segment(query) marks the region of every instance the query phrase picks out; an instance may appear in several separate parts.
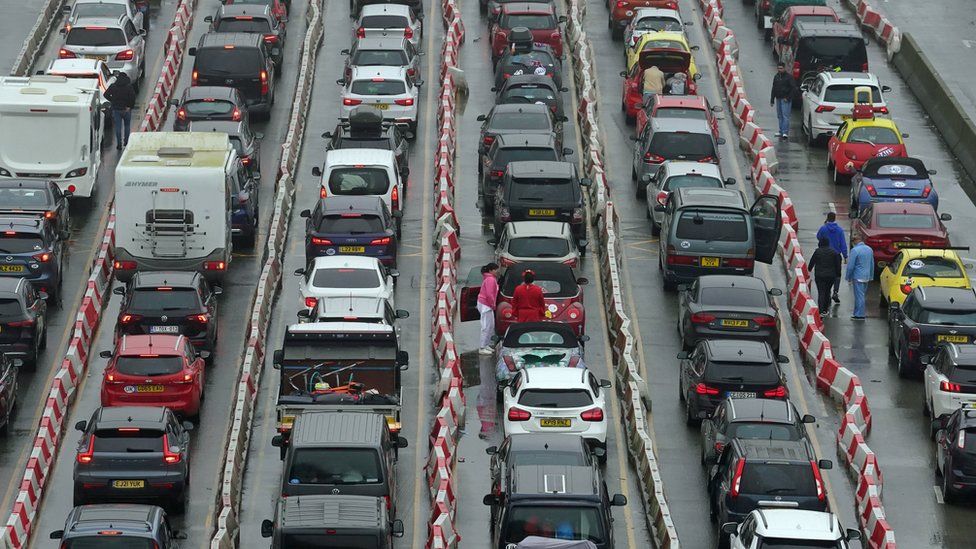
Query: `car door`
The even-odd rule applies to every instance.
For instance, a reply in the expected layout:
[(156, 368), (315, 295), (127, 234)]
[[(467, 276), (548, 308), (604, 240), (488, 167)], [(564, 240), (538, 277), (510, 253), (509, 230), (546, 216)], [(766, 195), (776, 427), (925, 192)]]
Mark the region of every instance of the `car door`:
[(482, 276), (481, 277), (480, 267), (473, 267), (469, 272), (466, 284), (461, 289), (461, 293), (459, 303), (459, 316), (461, 322), (476, 320), (480, 320), (480, 314), (477, 310), (477, 299), (480, 292)]
[(2, 412), (4, 417), (5, 425), (9, 426), (10, 416), (16, 396), (17, 388), (17, 369), (13, 364), (11, 360), (4, 355), (0, 360), (0, 412)]
[[(802, 118), (804, 122), (810, 119), (811, 113), (814, 112), (821, 100), (820, 95), (823, 88), (823, 76), (819, 75), (811, 82), (805, 86), (801, 82), (801, 88), (805, 88), (802, 94)], [(812, 132), (812, 127), (806, 128)]]
[(750, 215), (752, 219), (755, 247), (755, 260), (763, 263), (771, 264), (775, 256), (776, 251), (779, 245), (779, 239), (783, 223), (781, 206), (782, 202), (779, 196), (765, 194), (757, 198), (750, 209)]
[(925, 404), (927, 407), (938, 389), (938, 385), (945, 375), (946, 371), (944, 352), (941, 349), (933, 355), (925, 367), (924, 376), (924, 381), (925, 387), (924, 391), (926, 400)]

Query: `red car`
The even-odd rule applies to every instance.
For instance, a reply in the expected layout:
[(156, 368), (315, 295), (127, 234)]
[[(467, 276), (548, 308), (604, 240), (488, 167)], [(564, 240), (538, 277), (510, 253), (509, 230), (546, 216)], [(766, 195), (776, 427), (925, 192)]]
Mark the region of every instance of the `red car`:
[[(577, 278), (574, 269), (564, 263), (546, 262), (521, 262), (506, 269), (499, 279), (499, 292), (495, 314), (495, 332), (500, 336), (505, 334), (508, 327), (516, 321), (511, 303), (516, 286), (522, 283), (523, 271), (532, 270), (535, 274), (535, 284), (541, 287), (544, 294), (546, 310), (545, 320), (564, 322), (571, 326), (576, 334), (582, 336), (585, 330), (585, 315), (582, 286), (589, 282), (586, 278)], [(478, 281), (478, 286), (466, 286), (462, 288), (460, 317), (462, 321), (476, 320), (480, 318), (477, 308), (477, 296), (480, 290), (481, 273), (479, 268), (469, 275), (468, 281)]]
[(688, 95), (697, 95), (697, 74), (692, 77), (690, 70), (692, 56), (690, 52), (679, 49), (646, 49), (641, 52), (638, 60), (629, 71), (621, 71), (620, 75), (625, 78), (622, 95), (622, 108), (625, 112), (628, 120), (634, 120), (643, 107), (642, 87), (643, 71), (655, 65), (669, 77), (675, 73), (682, 72), (689, 76), (687, 80), (687, 87)]
[(101, 403), (102, 407), (115, 406), (154, 406), (167, 407), (187, 417), (198, 417), (204, 388), (205, 359), (210, 355), (207, 351), (197, 351), (186, 337), (175, 335), (127, 335), (121, 337), (115, 351), (103, 351), (99, 356), (110, 359), (104, 371), (101, 392)]
[(645, 106), (636, 113), (636, 132), (639, 136), (650, 119), (655, 117), (668, 118), (697, 119), (707, 121), (711, 127), (713, 135), (716, 139), (719, 137), (717, 121), (712, 112), (721, 112), (721, 107), (711, 107), (705, 97), (693, 95), (672, 96), (668, 95), (655, 95), (650, 104)]
[(846, 118), (831, 136), (827, 146), (827, 171), (832, 174), (833, 182), (838, 185), (859, 171), (867, 160), (877, 157), (887, 157), (898, 158), (907, 156), (907, 150), (903, 138), (907, 138), (909, 134), (902, 134), (891, 119), (875, 117), (869, 103), (855, 103), (853, 118)]
[(503, 4), (497, 23), (493, 26), (491, 34), (492, 63), (495, 64), (509, 46), (509, 35), (512, 29), (518, 27), (524, 27), (530, 30), (534, 42), (549, 45), (557, 57), (561, 57), (563, 49), (560, 24), (566, 21), (566, 16), (556, 16), (554, 4), (549, 4), (534, 2)]
[(606, 0), (609, 10), (609, 18), (608, 25), (611, 30), (612, 39), (621, 39), (625, 28), (631, 20), (637, 9), (642, 8), (657, 8), (679, 10), (677, 0)]
[(890, 202), (871, 203), (862, 208), (860, 216), (853, 220), (851, 233), (862, 237), (865, 243), (872, 248), (877, 266), (882, 267), (888, 264), (901, 249), (907, 247), (916, 247), (937, 248), (949, 246), (948, 231), (942, 222), (952, 219), (949, 214), (937, 214), (931, 204), (925, 203)]
[(271, 12), (280, 22), (284, 22), (288, 20), (287, 9), (285, 3), (280, 0), (221, 0), (221, 3), (226, 5), (241, 4), (248, 4), (268, 6)]
[(825, 6), (792, 6), (783, 11), (780, 17), (773, 22), (773, 40), (771, 41), (773, 49), (777, 58), (779, 58), (781, 45), (778, 40), (787, 38), (792, 30), (794, 23), (798, 21), (821, 22), (839, 22), (840, 18), (832, 8)]

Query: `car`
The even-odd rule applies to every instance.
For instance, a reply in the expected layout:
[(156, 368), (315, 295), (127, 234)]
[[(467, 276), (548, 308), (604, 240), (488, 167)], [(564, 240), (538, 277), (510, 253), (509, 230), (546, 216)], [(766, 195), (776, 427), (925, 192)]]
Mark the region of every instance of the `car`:
[(102, 351), (99, 356), (109, 360), (103, 372), (100, 396), (102, 406), (163, 406), (185, 417), (198, 419), (205, 386), (205, 359), (209, 357), (209, 351), (197, 351), (186, 337), (179, 335), (157, 335), (145, 335), (121, 336), (114, 351)]
[(711, 128), (713, 136), (719, 139), (718, 120), (713, 114), (723, 111), (721, 106), (711, 106), (706, 97), (693, 95), (668, 95), (656, 94), (636, 112), (636, 134), (640, 135), (650, 119), (657, 118), (672, 118), (702, 120), (707, 121)]
[(812, 74), (800, 84), (801, 124), (802, 133), (806, 135), (808, 144), (815, 145), (835, 132), (845, 120), (853, 116), (853, 109), (855, 102), (855, 89), (866, 87), (871, 96), (871, 110), (881, 117), (889, 113), (883, 93), (892, 91), (890, 87), (881, 85), (877, 77), (871, 73), (844, 71), (839, 72), (825, 71)]
[(85, 17), (75, 20), (71, 29), (66, 32), (63, 43), (58, 52), (58, 59), (94, 58), (104, 61), (110, 70), (125, 73), (131, 81), (134, 87), (138, 87), (145, 76), (145, 30), (136, 26), (128, 16), (123, 14), (116, 17)]
[(710, 417), (721, 402), (728, 398), (756, 398), (787, 399), (789, 395), (786, 378), (779, 365), (788, 362), (787, 358), (774, 352), (767, 342), (760, 341), (727, 339), (707, 339), (699, 341), (691, 351), (682, 351), (676, 356), (680, 361), (678, 388), (679, 399), (685, 403), (685, 416), (687, 425), (697, 425), (705, 418)]
[(370, 37), (358, 38), (349, 49), (343, 49), (340, 53), (346, 56), (343, 75), (347, 79), (351, 78), (352, 67), (386, 66), (406, 68), (407, 75), (416, 78), (421, 74), (421, 58), (423, 54), (408, 40), (401, 37), (393, 36), (391, 37)]
[(280, 21), (287, 22), (288, 18), (288, 4), (290, 4), (290, 0), (220, 0), (223, 5), (249, 5), (268, 6), (275, 17)]
[(363, 6), (357, 19), (353, 24), (355, 31), (355, 37), (359, 39), (368, 38), (378, 38), (401, 37), (411, 43), (414, 48), (420, 49), (423, 36), (422, 10), (415, 13), (409, 6), (393, 3), (377, 3)]
[[(824, 72), (868, 72), (869, 68), (866, 50), (866, 41), (858, 27), (849, 23), (837, 22), (796, 21), (788, 37), (779, 39), (779, 59), (791, 73), (796, 83), (802, 83), (812, 76)], [(793, 99), (793, 104), (798, 104), (801, 97), (799, 87)]]
[(75, 507), (92, 503), (131, 502), (150, 501), (160, 503), (173, 512), (180, 513), (185, 509), (190, 470), (189, 433), (194, 427), (189, 421), (179, 422), (173, 411), (163, 407), (137, 406), (97, 407), (88, 421), (82, 420), (75, 424), (75, 429), (82, 433), (77, 446), (73, 477), (73, 503)]
[(276, 66), (281, 67), (283, 60), (284, 43), (286, 35), (286, 28), (271, 11), (270, 6), (266, 6), (250, 4), (235, 4), (231, 5), (221, 5), (214, 16), (205, 16), (204, 21), (210, 24), (209, 32), (218, 33), (251, 33), (261, 35)]
[(376, 257), (352, 256), (339, 256), (316, 257), (310, 261), (307, 268), (295, 270), (295, 275), (300, 277), (299, 290), (305, 308), (310, 310), (316, 307), (319, 298), (339, 296), (352, 297), (373, 297), (387, 299), (393, 306), (394, 292), (394, 280), (399, 274), (396, 270), (386, 268)]
[(326, 146), (326, 151), (346, 149), (377, 149), (393, 151), (402, 181), (407, 181), (409, 174), (409, 139), (413, 136), (404, 126), (384, 121), (382, 112), (370, 106), (362, 105), (351, 109), (348, 120), (339, 122), (333, 131), (323, 133), (322, 137), (329, 140)]
[[(608, 19), (608, 27), (610, 30), (612, 39), (620, 40), (625, 35), (625, 29), (629, 28), (631, 22), (634, 20), (641, 9), (655, 9), (677, 12), (679, 3), (675, 0), (624, 0), (613, 2), (608, 0), (607, 4), (610, 9)], [(679, 26), (674, 30), (683, 31), (683, 26)]]
[(567, 156), (573, 154), (573, 150), (569, 148), (556, 148), (556, 136), (552, 133), (545, 134), (527, 133), (497, 133), (492, 138), (492, 142), (481, 157), (482, 161), (479, 165), (479, 179), (478, 198), (485, 215), (494, 215), (494, 195), (504, 176), (508, 164), (515, 161), (562, 161)]
[[(98, 59), (78, 58), (70, 59), (53, 59), (43, 74), (57, 76), (63, 76), (70, 79), (97, 79), (100, 93), (104, 94), (115, 78), (105, 61)], [(110, 121), (112, 116), (108, 116), (105, 121)]]
[(778, 58), (780, 54), (781, 43), (780, 39), (787, 39), (792, 31), (794, 23), (801, 22), (840, 22), (840, 18), (832, 8), (824, 5), (789, 5), (772, 23), (772, 38), (771, 43), (774, 55)]
[[(497, 21), (504, 5), (511, 3), (523, 3), (527, 0), (480, 0), (482, 10), (486, 15), (487, 30), (490, 32), (492, 28)], [(553, 0), (538, 0), (544, 3), (553, 3)]]
[(779, 354), (781, 329), (777, 306), (772, 298), (783, 294), (779, 288), (767, 288), (765, 281), (759, 277), (731, 275), (705, 275), (679, 289), (678, 332), (682, 339), (682, 347), (688, 351), (700, 340), (713, 338), (730, 339), (746, 339), (764, 341), (769, 344), (775, 354)]
[(684, 23), (677, 7), (671, 8), (649, 7), (640, 7), (636, 9), (630, 9), (629, 0), (626, 7), (633, 13), (622, 33), (626, 45), (634, 45), (641, 35), (656, 32), (683, 32), (686, 26), (690, 26), (692, 22)]
[(19, 215), (24, 214), (42, 216), (47, 220), (55, 231), (70, 231), (71, 227), (70, 211), (68, 205), (68, 199), (74, 194), (69, 191), (62, 191), (55, 181), (39, 179), (4, 178), (0, 180), (0, 216)]
[[(619, 73), (624, 80), (621, 98), (621, 108), (628, 122), (633, 121), (644, 105), (642, 90), (644, 71), (655, 65), (664, 73), (665, 78), (671, 78), (674, 74), (683, 73), (687, 75), (686, 88), (681, 95), (697, 95), (697, 81), (700, 77), (691, 52), (697, 50), (699, 46), (689, 46), (683, 34), (672, 32), (659, 32), (642, 35), (634, 46), (627, 50), (628, 60), (628, 69)], [(669, 94), (670, 90), (665, 89), (665, 93)]]
[(881, 271), (879, 277), (880, 303), (883, 307), (889, 307), (893, 303), (902, 304), (914, 288), (935, 286), (957, 288), (973, 288), (967, 273), (967, 266), (959, 256), (958, 251), (968, 251), (969, 247), (915, 248), (904, 247), (893, 258)]
[[(327, 150), (324, 169), (316, 166), (312, 170), (312, 175), (320, 179), (320, 199), (339, 196), (377, 196), (382, 198), (392, 215), (399, 216), (396, 212), (402, 212), (408, 182), (401, 178), (402, 169), (397, 159), (396, 151), (371, 148), (344, 148)], [(397, 236), (400, 236), (400, 217), (396, 217), (397, 223)]]
[(480, 137), (478, 151), (480, 164), (484, 166), (484, 157), (498, 135), (505, 134), (529, 134), (554, 135), (555, 139), (556, 150), (561, 150), (563, 145), (563, 123), (566, 117), (556, 118), (546, 106), (537, 104), (525, 105), (508, 104), (495, 106), (486, 114), (478, 116), (476, 120), (483, 123), (480, 130)]
[(496, 94), (495, 104), (522, 104), (541, 103), (547, 105), (556, 118), (561, 118), (565, 115), (564, 110), (562, 93), (567, 92), (567, 88), (557, 87), (555, 83), (549, 76), (529, 74), (509, 77), (500, 88), (491, 88)]
[(582, 189), (591, 185), (590, 178), (578, 178), (576, 165), (570, 162), (536, 161), (520, 161), (509, 163), (494, 198), (494, 236), (501, 239), (506, 224), (513, 221), (545, 220), (569, 223), (578, 248), (586, 248), (586, 210)]
[(861, 540), (861, 532), (856, 529), (843, 529), (836, 516), (831, 513), (793, 509), (760, 508), (752, 511), (741, 524), (727, 523), (722, 525), (722, 533), (730, 536), (730, 549), (754, 549), (768, 547), (819, 547), (835, 549), (849, 549), (853, 546), (847, 542)]
[(536, 43), (532, 40), (531, 30), (523, 28), (515, 28), (509, 35), (510, 46), (494, 64), (494, 86), (497, 88), (502, 86), (505, 80), (513, 76), (529, 74), (551, 77), (557, 86), (563, 87), (561, 57), (556, 55), (553, 50), (548, 44)]
[(719, 403), (711, 416), (703, 419), (701, 425), (701, 461), (704, 466), (708, 467), (715, 463), (727, 444), (733, 439), (804, 440), (808, 438), (804, 424), (815, 423), (816, 419), (810, 414), (800, 415), (789, 399), (748, 398), (728, 398)]
[[(585, 342), (589, 340), (589, 336), (579, 336), (565, 323), (544, 321), (546, 322), (524, 322), (511, 324), (502, 337), (498, 339), (496, 350), (497, 361), (496, 368), (496, 381), (507, 383), (518, 371), (529, 368), (552, 367), (586, 368), (583, 356)], [(503, 386), (499, 386), (500, 393)]]
[(486, 448), (486, 454), (490, 456), (490, 473), (492, 493), (499, 494), (508, 483), (508, 478), (516, 467), (530, 465), (555, 465), (587, 467), (596, 467), (598, 462), (592, 458), (605, 455), (603, 448), (591, 447), (582, 436), (576, 435), (545, 433), (523, 433), (506, 436), (500, 445)]
[(36, 290), (30, 281), (24, 278), (0, 277), (0, 335), (0, 352), (8, 357), (22, 360), (23, 368), (28, 371), (35, 371), (40, 352), (47, 347), (47, 296), (45, 292)]
[(924, 203), (892, 202), (880, 202), (867, 205), (860, 209), (860, 214), (852, 221), (851, 234), (859, 236), (873, 251), (876, 264), (880, 270), (890, 262), (901, 249), (908, 247), (944, 247), (949, 245), (948, 231), (942, 221), (951, 220), (951, 214), (937, 214), (931, 205)]
[(170, 99), (170, 105), (176, 108), (175, 116), (173, 124), (173, 131), (188, 131), (190, 122), (197, 121), (239, 121), (249, 118), (248, 106), (241, 92), (237, 88), (222, 86), (192, 86), (185, 89), (180, 99)]
[(669, 195), (679, 189), (695, 187), (708, 188), (722, 188), (728, 186), (734, 186), (737, 181), (733, 178), (723, 178), (718, 164), (679, 160), (667, 160), (661, 164), (657, 171), (643, 176), (647, 181), (641, 181), (638, 185), (646, 183), (645, 197), (654, 196), (654, 200), (646, 200), (646, 214), (652, 221), (651, 227), (653, 236), (659, 235), (664, 213), (656, 209), (657, 206), (665, 206)]
[(19, 359), (10, 357), (0, 352), (0, 436), (5, 436), (9, 433), (13, 419), (13, 413), (17, 402), (18, 384), (18, 371), (23, 362)]
[[(259, 208), (260, 200), (259, 196), (260, 190), (259, 181), (261, 177), (260, 173), (245, 168), (239, 173), (237, 178), (232, 178), (230, 199), (231, 203), (231, 228), (232, 238), (240, 247), (253, 249), (256, 244), (260, 218)], [(245, 167), (242, 162), (241, 167)]]
[(385, 266), (396, 268), (397, 262), (398, 236), (395, 223), (402, 213), (398, 211), (392, 215), (381, 198), (374, 196), (336, 196), (318, 201), (314, 210), (302, 210), (299, 215), (306, 219), (305, 258), (306, 265), (315, 257), (342, 255), (360, 255), (377, 258)]
[(514, 29), (519, 27), (527, 29), (531, 32), (533, 41), (550, 46), (557, 57), (562, 57), (563, 48), (562, 41), (562, 32), (559, 25), (566, 22), (567, 18), (561, 15), (557, 16), (554, 3), (534, 2), (504, 3), (496, 22), (490, 30), (492, 64), (496, 63), (501, 57), (505, 50), (510, 48), (509, 35)]
[(196, 132), (213, 132), (226, 133), (239, 158), (248, 171), (249, 178), (260, 179), (260, 171), (261, 141), (264, 137), (263, 132), (253, 132), (247, 117), (238, 121), (214, 120), (201, 120), (188, 123), (187, 131)]
[(64, 26), (60, 31), (63, 35), (68, 32), (77, 20), (87, 18), (117, 18), (121, 16), (125, 16), (130, 19), (136, 28), (143, 28), (148, 31), (149, 25), (148, 2), (146, 2), (145, 10), (140, 9), (133, 0), (76, 0), (72, 5), (65, 4), (62, 9), (66, 16)]
[(634, 148), (632, 166), (632, 179), (635, 183), (635, 193), (638, 199), (646, 197), (646, 176), (656, 172), (661, 164), (668, 160), (680, 160), (701, 163), (719, 163), (718, 147), (726, 142), (723, 138), (715, 138), (708, 123), (703, 120), (672, 118), (652, 118), (636, 139), (637, 143)]
[(353, 108), (360, 105), (372, 106), (382, 111), (384, 120), (407, 125), (410, 132), (415, 134), (417, 130), (419, 91), (424, 82), (407, 74), (407, 69), (402, 67), (372, 66), (352, 67), (351, 77), (336, 80), (342, 88), (341, 95), (340, 119), (348, 120)]
[(35, 289), (45, 292), (52, 303), (60, 303), (62, 283), (64, 276), (64, 258), (67, 251), (69, 232), (65, 229), (57, 229), (58, 221), (39, 215), (30, 217), (23, 214), (15, 215), (0, 215), (0, 255), (4, 256), (0, 262), (0, 278), (12, 277), (29, 279)]
[(495, 247), (496, 262), (503, 268), (525, 261), (549, 261), (562, 263), (574, 268), (580, 267), (581, 256), (585, 254), (585, 246), (579, 247), (569, 223), (554, 221), (514, 221), (506, 224), (501, 235), (496, 239), (489, 240), (488, 244)]
[(191, 79), (191, 86), (226, 86), (238, 89), (243, 97), (250, 113), (266, 119), (270, 117), (271, 108), (275, 99), (275, 83), (277, 76), (277, 68), (272, 56), (272, 50), (261, 34), (236, 32), (208, 32), (201, 37), (197, 47), (188, 48), (187, 54), (194, 57)]
[[(930, 286), (914, 288), (908, 295), (903, 304), (893, 303), (888, 311), (888, 346), (890, 354), (895, 357), (898, 372), (903, 377), (921, 374), (941, 345), (952, 343), (966, 345), (976, 342), (976, 294), (973, 289)], [(926, 407), (930, 404), (929, 398), (925, 400)]]
[(954, 411), (945, 421), (933, 420), (939, 428), (936, 437), (936, 475), (941, 477), (941, 490), (944, 502), (953, 504), (963, 495), (970, 495), (976, 492), (976, 409), (970, 406), (964, 406)]
[[(533, 261), (520, 263), (506, 269), (499, 279), (499, 292), (495, 316), (496, 335), (504, 335), (510, 325), (517, 322), (512, 304), (515, 287), (522, 282), (524, 270), (532, 270), (535, 274), (535, 284), (542, 288), (546, 309), (545, 316), (546, 320), (567, 323), (579, 337), (585, 332), (585, 309), (583, 303), (582, 286), (588, 284), (588, 279), (576, 276), (576, 272), (570, 266), (558, 263)], [(472, 271), (461, 291), (461, 304), (460, 317), (461, 321), (477, 320), (481, 317), (476, 308), (477, 296), (482, 278), (479, 271)]]
[(136, 272), (128, 283), (116, 287), (112, 292), (123, 297), (120, 307), (115, 328), (115, 344), (125, 335), (152, 335), (159, 334), (182, 335), (188, 338), (195, 349), (211, 352), (207, 360), (212, 361), (218, 337), (218, 308), (217, 297), (222, 294), (222, 288), (209, 283), (201, 273), (187, 271), (156, 271), (152, 272)]
[(850, 212), (852, 217), (857, 217), (861, 206), (877, 202), (920, 203), (930, 204), (934, 210), (938, 210), (938, 195), (930, 176), (936, 174), (935, 170), (928, 170), (920, 159), (908, 157), (877, 157), (868, 160), (852, 178), (851, 186)]
[[(933, 419), (944, 419), (960, 407), (976, 405), (976, 346), (967, 344), (945, 343), (939, 345), (933, 355), (922, 361), (926, 364), (923, 376), (925, 392), (925, 413)], [(976, 306), (971, 291), (965, 313), (968, 313), (967, 324), (976, 324)], [(972, 332), (963, 337), (970, 341), (976, 332), (976, 325), (968, 330), (955, 330), (953, 325), (953, 332)], [(933, 421), (931, 433), (934, 440), (936, 432)], [(955, 313), (953, 317), (964, 316)]]
[(893, 120), (874, 116), (872, 111), (861, 117), (856, 113), (850, 120), (845, 120), (830, 139), (827, 146), (827, 171), (831, 173), (834, 184), (841, 184), (859, 171), (867, 160), (877, 157), (905, 157), (908, 153), (903, 139), (908, 137), (908, 133), (901, 133)]
[(100, 504), (74, 507), (66, 517), (64, 529), (53, 531), (49, 534), (50, 539), (61, 540), (61, 547), (69, 548), (78, 547), (110, 547), (149, 549), (177, 549), (179, 540), (187, 539), (185, 534), (172, 529), (164, 509), (155, 505), (127, 504)]
[(384, 4), (389, 3), (405, 5), (411, 8), (416, 14), (422, 14), (423, 10), (423, 5), (422, 0), (349, 0), (349, 12), (353, 17), (361, 11), (366, 6), (376, 4)]
[(383, 297), (365, 297), (333, 296), (318, 299), (316, 309), (310, 312), (307, 308), (300, 310), (297, 315), (300, 322), (311, 322), (328, 323), (343, 322), (381, 324), (394, 327), (399, 340), (400, 335), (400, 324), (397, 320), (409, 318), (409, 312), (401, 309), (393, 309), (392, 304)]
[(387, 507), (383, 497), (337, 494), (323, 494), (277, 497), (273, 519), (262, 520), (260, 529), (262, 537), (271, 539), (271, 549), (283, 549), (303, 546), (318, 547), (334, 546), (340, 540), (347, 547), (369, 547), (377, 549), (394, 549), (394, 539), (404, 537), (404, 526), (402, 520), (392, 518), (393, 514)]

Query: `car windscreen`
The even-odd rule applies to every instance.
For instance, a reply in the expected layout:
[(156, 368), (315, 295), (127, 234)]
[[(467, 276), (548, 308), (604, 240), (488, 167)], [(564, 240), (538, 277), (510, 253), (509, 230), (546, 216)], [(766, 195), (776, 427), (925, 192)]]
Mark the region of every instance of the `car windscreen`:
[(841, 549), (845, 546), (840, 545), (840, 541), (818, 540), (804, 540), (784, 539), (768, 537), (763, 537), (756, 549)]
[(373, 269), (357, 268), (327, 268), (315, 270), (312, 278), (311, 285), (315, 287), (324, 288), (331, 288), (354, 289), (376, 288), (380, 286), (380, 280), (377, 271)]
[(676, 175), (667, 179), (662, 190), (667, 191), (674, 191), (681, 188), (723, 188), (723, 182), (716, 178), (712, 177), (697, 175)]
[[(824, 102), (835, 103), (854, 103), (854, 89), (857, 87), (862, 87), (862, 85), (844, 84), (835, 84), (827, 87), (824, 92)], [(882, 96), (879, 88), (875, 86), (866, 86), (870, 88), (872, 97), (875, 102), (880, 102)]]
[(492, 116), (488, 127), (491, 130), (543, 130), (551, 128), (549, 117), (545, 114), (540, 113), (507, 112), (503, 113), (497, 113)]
[(410, 25), (407, 16), (397, 15), (387, 15), (369, 15), (361, 17), (360, 26), (366, 29), (403, 29)]
[(582, 506), (560, 505), (556, 506), (514, 505), (509, 510), (503, 536), (505, 544), (516, 544), (529, 536), (536, 536), (569, 540), (587, 540), (601, 545), (606, 539), (603, 521), (603, 511), (597, 506)]
[(242, 16), (238, 17), (231, 17), (215, 20), (214, 27), (217, 32), (271, 33), (272, 29), (270, 21), (266, 19), (256, 18), (249, 16)]
[(648, 152), (655, 154), (665, 159), (675, 159), (698, 160), (717, 157), (711, 135), (704, 133), (680, 132), (656, 132), (648, 148)]
[(502, 346), (511, 348), (526, 347), (577, 347), (576, 340), (571, 341), (563, 334), (559, 332), (542, 330), (534, 330), (532, 331), (522, 332), (515, 334), (508, 332)]
[[(540, 287), (547, 298), (571, 297), (578, 293), (579, 288), (572, 274), (572, 269), (563, 269), (542, 272), (537, 270), (534, 284)], [(516, 286), (522, 282), (521, 271), (516, 274), (516, 269), (510, 268), (503, 277), (501, 285), (502, 293), (509, 296), (513, 295)]]
[(298, 448), (291, 452), (293, 456), (290, 465), (284, 475), (289, 484), (326, 484), (330, 485), (379, 484), (384, 480), (379, 453), (373, 449), (347, 448)]
[(809, 64), (825, 63), (834, 64), (842, 62), (846, 65), (859, 65), (867, 62), (866, 50), (864, 40), (858, 37), (823, 36), (825, 37), (809, 37), (802, 40), (801, 51)]
[(24, 316), (24, 309), (20, 304), (19, 300), (10, 298), (0, 299), (0, 322), (1, 322), (7, 319), (11, 319), (15, 317), (20, 318)]
[(961, 270), (959, 265), (951, 259), (939, 257), (926, 257), (908, 260), (903, 270), (902, 276), (911, 277), (960, 278), (966, 276)]
[(573, 178), (557, 178), (533, 177), (531, 178), (512, 178), (509, 184), (509, 198), (513, 203), (526, 202), (544, 204), (551, 204), (555, 202), (564, 203), (576, 200), (578, 196), (578, 186)]
[(905, 214), (901, 213), (895, 214), (882, 214), (878, 213), (876, 221), (877, 226), (881, 228), (904, 229), (930, 229), (935, 228), (935, 217), (929, 214)]
[(568, 389), (564, 390), (542, 389), (525, 389), (519, 396), (519, 404), (530, 407), (554, 408), (554, 409), (583, 407), (593, 404), (592, 398), (589, 392), (583, 389)]
[(500, 99), (499, 104), (520, 102), (527, 103), (556, 101), (556, 97), (551, 88), (543, 86), (531, 85), (521, 85), (523, 86), (509, 88)]
[(379, 233), (385, 230), (384, 224), (378, 215), (364, 214), (330, 214), (323, 217), (319, 224), (318, 231), (322, 233), (337, 234), (352, 234)]
[(734, 422), (729, 425), (725, 434), (726, 438), (731, 439), (733, 438), (790, 441), (800, 440), (802, 436), (800, 432), (795, 425), (778, 423), (750, 422)]
[(333, 195), (385, 195), (389, 189), (390, 183), (386, 169), (377, 167), (339, 167), (332, 170), (329, 176), (329, 193)]
[(395, 95), (404, 94), (406, 90), (406, 85), (404, 81), (400, 80), (378, 79), (362, 79), (353, 81), (350, 90), (351, 93), (359, 95), (376, 96)]
[(684, 31), (680, 22), (672, 18), (658, 16), (642, 17), (634, 26), (634, 30), (659, 31)]
[(699, 304), (705, 307), (714, 308), (718, 307), (739, 308), (747, 307), (752, 308), (764, 308), (769, 307), (769, 302), (766, 293), (760, 290), (741, 288), (731, 289), (727, 287), (708, 287), (700, 289), (698, 300)]
[(773, 384), (780, 380), (778, 369), (775, 364), (758, 362), (733, 362), (711, 361), (706, 364), (704, 375), (705, 382), (727, 383), (764, 384)]
[(150, 356), (124, 356), (118, 357), (115, 366), (119, 373), (127, 375), (140, 376), (150, 376), (169, 375), (179, 373), (183, 368), (183, 359), (179, 356), (161, 356), (154, 355)]
[(708, 118), (708, 112), (702, 109), (675, 107), (660, 107), (656, 109), (654, 116), (656, 118), (666, 118), (685, 119), (706, 121)]
[(190, 309), (196, 310), (202, 307), (199, 295), (193, 288), (173, 288), (169, 290), (158, 290), (153, 288), (137, 289), (132, 293), (127, 312), (149, 312), (170, 311)]
[(675, 237), (681, 240), (702, 240), (740, 242), (746, 242), (749, 238), (749, 229), (747, 220), (744, 214), (735, 212), (701, 211), (687, 210), (681, 212), (676, 228)]
[(118, 28), (92, 27), (73, 27), (67, 34), (65, 40), (65, 44), (69, 46), (98, 47), (121, 46), (127, 45), (122, 29)]
[(10, 235), (4, 233), (0, 235), (0, 253), (15, 254), (29, 253), (42, 250), (44, 244), (42, 239), (33, 235), (18, 233)]
[(847, 143), (863, 143), (871, 145), (895, 145), (900, 144), (898, 134), (891, 129), (886, 127), (872, 126), (861, 126), (853, 129), (847, 139)]
[(95, 452), (142, 453), (163, 452), (163, 431), (158, 429), (122, 428), (112, 429), (99, 429), (94, 432), (95, 438), (93, 448)]
[(535, 160), (542, 161), (554, 161), (559, 160), (556, 155), (556, 151), (551, 148), (502, 148), (497, 150), (494, 159), (493, 165), (497, 167), (505, 167), (509, 162), (524, 161), (531, 161)]
[(107, 18), (116, 20), (126, 13), (126, 6), (121, 3), (88, 2), (90, 3), (77, 3), (72, 13), (73, 20), (79, 20), (83, 18)]
[(919, 322), (927, 324), (946, 325), (951, 326), (955, 325), (964, 326), (976, 326), (976, 311), (956, 310), (922, 309), (917, 320)]
[(71, 539), (66, 540), (61, 543), (62, 549), (155, 549), (156, 545), (152, 539), (144, 537), (128, 536), (123, 534), (110, 536), (104, 535), (97, 535), (76, 537), (72, 536)]
[(516, 257), (525, 258), (556, 258), (565, 256), (570, 250), (568, 241), (563, 238), (541, 237), (526, 237), (524, 238), (513, 238), (509, 241), (508, 248), (508, 253)]
[(324, 547), (333, 547), (345, 549), (379, 549), (384, 547), (376, 535), (359, 534), (351, 535), (328, 533), (324, 529), (321, 533), (313, 534), (304, 534), (282, 533), (280, 537), (281, 543), (280, 547), (291, 549), (320, 549)]
[(181, 107), (190, 115), (204, 116), (221, 115), (231, 115), (235, 108), (234, 104), (228, 101), (209, 99), (203, 99), (199, 100), (193, 100), (185, 102)]
[(351, 60), (349, 65), (356, 66), (402, 66), (407, 64), (408, 60), (405, 52), (401, 50), (369, 50), (361, 49), (356, 51)]
[(499, 24), (501, 28), (508, 29), (512, 29), (516, 27), (525, 27), (531, 30), (556, 29), (556, 20), (554, 16), (546, 14), (502, 14)]
[(739, 493), (744, 494), (793, 496), (812, 495), (817, 491), (812, 468), (809, 462), (794, 464), (751, 462), (747, 459), (744, 468), (741, 480)]

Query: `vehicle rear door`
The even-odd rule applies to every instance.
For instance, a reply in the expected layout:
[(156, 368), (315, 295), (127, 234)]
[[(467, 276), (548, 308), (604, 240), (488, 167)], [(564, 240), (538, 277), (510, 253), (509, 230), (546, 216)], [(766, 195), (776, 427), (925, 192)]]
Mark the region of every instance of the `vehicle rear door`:
[(480, 292), (482, 276), (481, 277), (480, 267), (474, 267), (469, 272), (466, 284), (461, 290), (459, 314), (461, 322), (477, 320), (480, 320), (480, 314), (477, 310), (477, 300)]
[(752, 220), (755, 245), (755, 260), (767, 264), (772, 264), (778, 245), (783, 222), (781, 209), (782, 201), (779, 196), (765, 194), (758, 197), (750, 209), (750, 216)]

